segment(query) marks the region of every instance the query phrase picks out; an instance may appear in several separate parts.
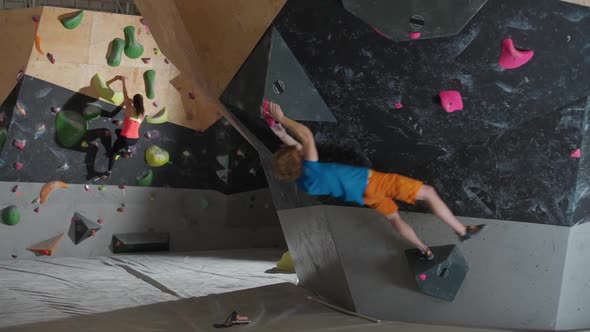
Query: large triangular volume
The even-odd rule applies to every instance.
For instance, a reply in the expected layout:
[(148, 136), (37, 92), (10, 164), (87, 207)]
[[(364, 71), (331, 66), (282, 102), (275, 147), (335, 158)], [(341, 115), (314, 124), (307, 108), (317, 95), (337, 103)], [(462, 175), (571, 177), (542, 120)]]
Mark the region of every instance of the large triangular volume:
[(31, 246), (26, 249), (31, 251), (38, 255), (51, 256), (56, 249), (60, 243), (64, 235), (64, 232), (58, 235), (46, 240)]
[(272, 37), (269, 63), (266, 74), (264, 96), (265, 98), (279, 103), (287, 116), (295, 120), (332, 122), (336, 122), (336, 120), (316, 88), (303, 68), (299, 63), (276, 28), (272, 28)]
[(71, 225), (68, 234), (71, 239), (76, 245), (80, 243), (91, 236), (93, 236), (95, 232), (99, 231), (102, 227), (101, 225), (87, 218), (76, 212), (73, 217), (71, 221)]

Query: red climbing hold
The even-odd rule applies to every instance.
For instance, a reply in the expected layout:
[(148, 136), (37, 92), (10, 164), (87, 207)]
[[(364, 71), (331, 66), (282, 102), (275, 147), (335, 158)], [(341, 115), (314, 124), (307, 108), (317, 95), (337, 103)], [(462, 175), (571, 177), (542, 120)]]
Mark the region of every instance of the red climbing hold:
[(421, 36), (421, 32), (419, 32), (413, 31), (415, 32), (410, 32), (408, 36), (409, 36), (410, 39), (415, 40), (420, 38)]
[(400, 109), (403, 108), (403, 104), (399, 103), (394, 103), (393, 107), (396, 109)]
[(263, 102), (262, 108), (263, 112), (263, 116), (269, 127), (274, 127), (276, 123), (274, 119), (271, 117), (270, 112), (270, 100), (266, 99)]
[(124, 190), (128, 187), (124, 184), (120, 184), (119, 187), (119, 189)]
[(38, 23), (40, 20), (40, 16), (38, 15), (33, 15), (32, 18), (33, 22)]
[(514, 69), (519, 67), (525, 64), (531, 60), (534, 55), (534, 50), (519, 50), (515, 48), (513, 40), (507, 37), (502, 43), (502, 49), (499, 61), (500, 66), (505, 69)]
[(123, 213), (124, 212), (124, 208), (123, 207), (119, 207), (117, 210), (118, 212)]
[(51, 251), (46, 249), (42, 249), (44, 250), (39, 250), (37, 251), (39, 255), (45, 256), (49, 256), (51, 255)]
[(23, 168), (23, 164), (19, 162), (15, 162), (13, 166), (15, 167), (13, 168), (17, 171), (19, 171)]
[(575, 158), (577, 159), (581, 158), (581, 149), (577, 148), (579, 149), (576, 149), (572, 151), (571, 150), (570, 156), (571, 158)]
[(53, 64), (55, 64), (55, 58), (51, 53), (47, 53), (47, 57), (49, 61)]
[(144, 64), (149, 64), (149, 63), (151, 59), (152, 58), (141, 58), (141, 60), (142, 60)]
[(24, 150), (26, 145), (26, 140), (13, 139), (13, 145), (20, 150)]
[(449, 113), (461, 110), (463, 110), (463, 103), (461, 95), (458, 91), (443, 91), (439, 93), (439, 95), (443, 108)]
[(196, 98), (196, 97), (193, 92), (189, 92), (188, 95), (188, 96), (191, 100), (195, 100)]

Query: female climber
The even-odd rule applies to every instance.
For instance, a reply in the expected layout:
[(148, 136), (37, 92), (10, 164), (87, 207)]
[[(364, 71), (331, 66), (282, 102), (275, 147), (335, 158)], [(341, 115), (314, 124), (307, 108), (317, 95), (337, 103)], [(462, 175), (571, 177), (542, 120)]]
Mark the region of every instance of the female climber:
[[(420, 181), (391, 173), (383, 173), (364, 167), (358, 167), (335, 163), (324, 163), (320, 162), (313, 134), (309, 128), (285, 116), (280, 106), (274, 103), (269, 103), (269, 114), (277, 123), (272, 128), (273, 132), (285, 145), (273, 154), (273, 169), (279, 179), (285, 181), (296, 181), (299, 187), (311, 195), (327, 195), (363, 205), (369, 206), (384, 215), (396, 231), (405, 239), (421, 251), (421, 259), (432, 260), (434, 255), (427, 245), (422, 242), (414, 231), (402, 218), (398, 212), (398, 207), (394, 200), (414, 204), (418, 201), (425, 201), (434, 214), (455, 231), (460, 241), (464, 241), (477, 234), (484, 229), (485, 225), (467, 226), (460, 222), (441, 199), (433, 187), (424, 184)], [(284, 128), (292, 132), (296, 139), (290, 136)]]
[(129, 98), (125, 79), (122, 75), (115, 78), (121, 80), (123, 88), (124, 100), (122, 106), (125, 111), (125, 116), (122, 130), (120, 129), (116, 129), (117, 138), (110, 152), (108, 169), (105, 174), (107, 177), (111, 175), (115, 160), (122, 154), (127, 156), (131, 153), (129, 149), (137, 143), (139, 139), (139, 129), (145, 117), (145, 111), (143, 101), (143, 96), (139, 94), (135, 94), (132, 99)]

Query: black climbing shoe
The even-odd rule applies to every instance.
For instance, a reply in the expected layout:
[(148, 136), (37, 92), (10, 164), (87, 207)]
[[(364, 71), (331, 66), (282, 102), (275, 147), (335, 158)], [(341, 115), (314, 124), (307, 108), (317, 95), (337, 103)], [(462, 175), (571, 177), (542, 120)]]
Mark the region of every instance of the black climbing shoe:
[(434, 259), (435, 257), (435, 256), (429, 248), (426, 252), (419, 251), (418, 258), (421, 260), (430, 261)]
[(474, 236), (478, 235), (479, 233), (483, 231), (486, 225), (484, 224), (479, 224), (481, 225), (473, 226), (467, 226), (466, 229), (466, 234), (464, 235), (458, 235), (460, 241), (463, 242), (469, 239)]

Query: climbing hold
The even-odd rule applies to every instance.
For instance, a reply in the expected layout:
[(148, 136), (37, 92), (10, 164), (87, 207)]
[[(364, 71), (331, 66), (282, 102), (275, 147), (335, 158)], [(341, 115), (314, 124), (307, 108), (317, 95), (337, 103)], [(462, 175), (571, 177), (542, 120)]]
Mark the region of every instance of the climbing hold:
[(216, 159), (220, 165), (224, 168), (228, 168), (229, 164), (229, 156), (227, 155), (219, 155), (215, 157), (217, 158)]
[(84, 187), (85, 191), (89, 192), (91, 190), (89, 185), (84, 185)]
[(152, 131), (148, 131), (143, 135), (148, 139), (156, 139), (160, 137), (160, 132), (157, 130), (150, 130)]
[(91, 83), (98, 93), (100, 97), (116, 105), (120, 105), (124, 99), (122, 92), (116, 92), (108, 86), (101, 76), (97, 72), (92, 78)]
[(228, 182), (228, 169), (220, 169), (222, 170), (217, 170), (216, 173), (219, 179), (225, 183), (227, 184)]
[(34, 210), (35, 213), (39, 213), (40, 209), (40, 207), (36, 207)]
[(83, 111), (82, 113), (84, 118), (88, 121), (94, 120), (100, 117), (102, 112), (101, 108), (95, 105), (88, 105)]
[(18, 139), (14, 139), (13, 142), (13, 146), (20, 150), (24, 150), (26, 146), (26, 140), (22, 139), (24, 140)]
[(424, 281), (428, 278), (427, 277), (426, 274), (420, 274), (419, 276), (419, 280)]
[(160, 49), (154, 48), (153, 51), (155, 55), (158, 55), (160, 53), (159, 50)]
[(49, 61), (53, 64), (55, 64), (55, 58), (53, 54), (49, 53), (47, 53), (47, 57)]
[(38, 35), (36, 35), (35, 40), (35, 47), (39, 54), (41, 55), (45, 55), (45, 54), (41, 48), (41, 37)]
[(58, 235), (46, 240), (26, 248), (26, 249), (35, 253), (38, 255), (47, 256), (51, 256), (55, 251), (59, 245), (62, 239), (63, 239), (64, 233)]
[(19, 70), (16, 76), (16, 81), (19, 82), (21, 81), (24, 76), (24, 72), (21, 68), (21, 70)]
[(104, 220), (103, 219), (99, 219), (98, 218), (97, 223), (102, 224), (104, 223)]
[(124, 50), (127, 57), (134, 59), (138, 58), (142, 55), (144, 51), (144, 47), (140, 44), (139, 44), (135, 38), (135, 26), (128, 26), (124, 28), (125, 42), (125, 46)]
[(264, 99), (262, 106), (262, 110), (263, 116), (269, 127), (273, 128), (276, 124), (276, 121), (272, 117), (270, 114), (270, 100), (266, 99), (265, 101)]
[(23, 167), (23, 164), (19, 162), (15, 162), (13, 165), (13, 166), (16, 171), (20, 171)]
[(58, 171), (65, 171), (69, 170), (70, 167), (68, 163), (67, 162), (57, 168)]
[(84, 148), (88, 148), (89, 146), (87, 142), (86, 141), (82, 141), (80, 144), (81, 147)]
[(83, 138), (87, 132), (87, 121), (80, 113), (71, 111), (63, 111), (58, 113), (56, 120), (56, 134), (58, 142), (63, 146), (70, 148), (79, 145)]
[(37, 124), (36, 130), (34, 134), (34, 139), (38, 139), (41, 136), (46, 132), (46, 128), (45, 124), (39, 124), (38, 126)]
[(120, 38), (115, 38), (112, 42), (110, 52), (107, 57), (107, 64), (112, 67), (116, 67), (120, 65), (123, 51), (125, 47), (125, 40), (124, 40)]
[(119, 189), (124, 190), (128, 187), (124, 184), (120, 184), (118, 187)]
[(121, 126), (123, 125), (123, 121), (121, 120), (116, 120), (112, 122), (114, 123), (112, 124), (115, 124), (117, 126)]
[(0, 151), (1, 151), (7, 138), (8, 134), (6, 129), (4, 128), (0, 128)]
[(279, 261), (277, 261), (276, 266), (278, 270), (291, 273), (295, 273), (295, 270), (293, 262), (292, 257), (289, 251), (286, 251), (281, 257)]
[(439, 95), (443, 108), (449, 113), (461, 110), (463, 110), (463, 103), (461, 95), (458, 91), (441, 91)]
[(190, 152), (186, 150), (182, 152), (183, 157), (188, 157), (190, 156)]
[(188, 95), (189, 99), (194, 100), (196, 99), (196, 97), (194, 93), (193, 92), (189, 92)]
[(77, 245), (91, 236), (101, 229), (102, 229), (102, 226), (77, 212), (75, 212), (71, 220), (72, 221), (70, 227), (68, 234), (72, 241)]
[(142, 60), (144, 64), (149, 64), (151, 60), (151, 58), (141, 58), (141, 60)]
[(123, 208), (125, 207), (119, 207), (117, 210), (117, 212), (123, 213), (125, 209)]
[(19, 185), (16, 185), (11, 188), (11, 192), (16, 193), (19, 191)]
[(576, 149), (572, 151), (571, 150), (570, 157), (573, 158), (577, 158), (575, 159), (581, 158), (581, 149), (577, 148), (579, 149)]
[(69, 188), (69, 185), (61, 181), (52, 181), (47, 183), (41, 188), (40, 193), (40, 204), (44, 204), (47, 200), (50, 193), (54, 190), (58, 188)]
[(136, 178), (136, 185), (138, 186), (142, 186), (146, 187), (150, 186), (153, 180), (153, 171), (150, 169), (145, 172), (140, 176)]
[(146, 150), (145, 155), (146, 162), (152, 167), (159, 167), (169, 162), (169, 153), (166, 151), (155, 145), (152, 145)]
[(20, 211), (17, 206), (11, 205), (13, 206), (9, 206), (2, 210), (2, 219), (4, 224), (8, 225), (13, 226), (19, 223), (21, 216)]
[(15, 106), (19, 114), (23, 116), (26, 116), (26, 112), (22, 106), (17, 102), (16, 102)]
[(61, 111), (60, 107), (51, 107), (51, 110), (54, 115), (60, 112)]
[(413, 31), (415, 32), (410, 32), (409, 34), (409, 38), (413, 40), (419, 39), (421, 36), (421, 32), (417, 32)]
[(156, 72), (153, 70), (149, 70), (145, 72), (144, 72), (143, 76), (145, 85), (146, 97), (151, 100), (155, 97), (155, 84)]
[(169, 60), (166, 58), (164, 58), (164, 62), (167, 64), (169, 64)]
[(35, 197), (32, 201), (31, 204), (39, 204), (40, 200), (40, 199), (39, 197)]
[(67, 29), (71, 30), (77, 27), (81, 22), (84, 15), (84, 12), (82, 9), (81, 11), (66, 15), (64, 18), (60, 19), (61, 22), (63, 26)]
[(399, 109), (403, 108), (403, 104), (399, 103), (394, 103), (394, 105), (393, 105), (395, 109)]
[(519, 67), (525, 64), (531, 60), (534, 55), (534, 50), (519, 50), (515, 48), (513, 40), (507, 37), (502, 43), (502, 48), (499, 63), (500, 66), (505, 69), (514, 69)]
[(153, 101), (152, 105), (157, 108), (158, 107), (158, 103), (155, 101)]
[(38, 15), (33, 15), (32, 17), (32, 21), (36, 23), (39, 23), (40, 19), (40, 16)]
[(160, 124), (164, 123), (168, 121), (168, 113), (166, 107), (164, 107), (157, 113), (150, 117), (146, 117), (146, 122), (152, 124)]
[(99, 191), (104, 191), (106, 189), (104, 185), (100, 185), (98, 188)]
[(245, 154), (242, 150), (238, 149), (236, 152), (236, 155), (242, 158), (245, 158)]

